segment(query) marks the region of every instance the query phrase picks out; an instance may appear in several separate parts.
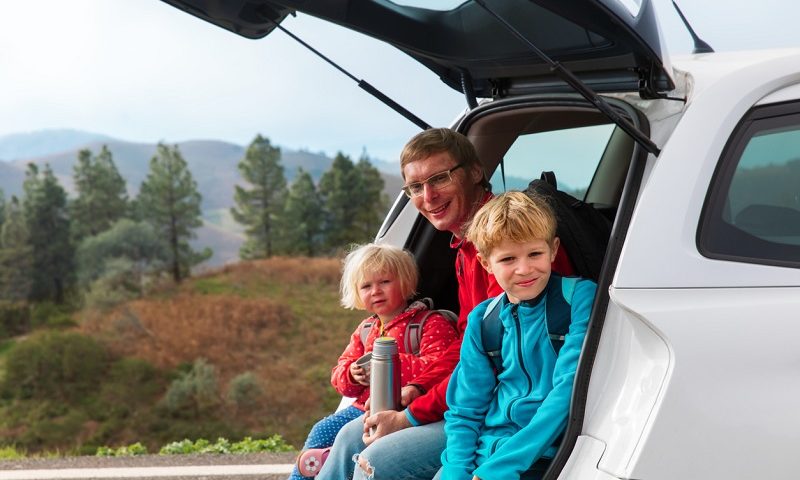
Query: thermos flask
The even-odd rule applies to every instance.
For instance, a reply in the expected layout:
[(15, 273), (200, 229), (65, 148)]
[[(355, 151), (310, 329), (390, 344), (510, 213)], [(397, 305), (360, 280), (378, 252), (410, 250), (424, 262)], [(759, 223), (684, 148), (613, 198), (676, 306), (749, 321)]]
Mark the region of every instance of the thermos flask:
[(375, 340), (372, 351), (370, 381), (370, 409), (372, 413), (388, 410), (399, 410), (401, 395), (400, 363), (397, 342), (393, 337), (381, 337)]

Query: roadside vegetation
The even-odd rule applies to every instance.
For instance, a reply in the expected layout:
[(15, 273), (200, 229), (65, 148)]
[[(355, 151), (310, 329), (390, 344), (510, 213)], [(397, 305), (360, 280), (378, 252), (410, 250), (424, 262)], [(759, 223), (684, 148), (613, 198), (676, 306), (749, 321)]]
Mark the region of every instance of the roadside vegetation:
[[(230, 438), (232, 445), (246, 440), (299, 446), (314, 420), (335, 408), (340, 396), (329, 386), (329, 372), (363, 313), (344, 310), (338, 304), (339, 260), (334, 258), (282, 257), (244, 262), (185, 281), (180, 285), (168, 284), (144, 298), (123, 302), (110, 309), (88, 308), (74, 313), (69, 323), (59, 319), (55, 328), (45, 322), (26, 335), (5, 341), (0, 349), (0, 446), (27, 453), (96, 454), (100, 446), (112, 449), (138, 444), (150, 452), (158, 452), (173, 442), (185, 442), (170, 449), (187, 449), (185, 439), (192, 439), (192, 449), (202, 450), (202, 439)], [(52, 309), (55, 317), (62, 316), (58, 309)]]
[(188, 246), (201, 222), (201, 196), (177, 146), (159, 145), (137, 197), (130, 199), (108, 148), (96, 153), (83, 149), (78, 155), (72, 180), (78, 196), (70, 200), (50, 168), (29, 164), (22, 198), (5, 199), (0, 191), (0, 450), (0, 455), (81, 454), (121, 454), (189, 450), (285, 449), (300, 444), (314, 420), (336, 407), (339, 397), (329, 385), (329, 372), (362, 314), (343, 310), (337, 303), (341, 252), (352, 243), (368, 241), (378, 227), (386, 207), (381, 177), (365, 157), (355, 163), (340, 153), (316, 185), (303, 170), (288, 185), (280, 161), (280, 150), (259, 134), (238, 166), (243, 182), (236, 189), (234, 217), (246, 230), (239, 263), (199, 275), (194, 268), (211, 254)]

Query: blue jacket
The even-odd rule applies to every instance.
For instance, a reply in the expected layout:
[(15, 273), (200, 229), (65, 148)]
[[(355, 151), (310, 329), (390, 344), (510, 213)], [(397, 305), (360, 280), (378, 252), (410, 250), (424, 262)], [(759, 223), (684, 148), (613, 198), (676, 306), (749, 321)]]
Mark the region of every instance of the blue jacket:
[(462, 344), (460, 361), (453, 374), (447, 393), (448, 410), (445, 414), (447, 445), (442, 457), (443, 467), (442, 480), (471, 480), (474, 474), (483, 480), (505, 480), (517, 478), (542, 456), (552, 457), (556, 450), (553, 443), (565, 429), (576, 368), (584, 339), (596, 287), (593, 281), (581, 279), (576, 284), (571, 302), (571, 324), (563, 346), (557, 356), (548, 337), (545, 313), (547, 290), (535, 299), (516, 304), (510, 303), (505, 295), (498, 307), (504, 330), (502, 341), (503, 372), (496, 376), (482, 346), (481, 325), (484, 313), (491, 299), (482, 302), (470, 313)]

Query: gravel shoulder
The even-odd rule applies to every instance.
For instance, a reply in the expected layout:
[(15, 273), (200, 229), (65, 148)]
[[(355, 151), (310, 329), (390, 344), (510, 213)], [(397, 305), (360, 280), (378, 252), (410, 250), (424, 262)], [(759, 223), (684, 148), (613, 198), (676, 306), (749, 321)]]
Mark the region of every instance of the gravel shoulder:
[(283, 464), (290, 464), (294, 463), (297, 453), (285, 453), (217, 454), (167, 455), (148, 455), (125, 457), (106, 457), (84, 456), (49, 458), (31, 458), (8, 460), (0, 460), (0, 470), (28, 470), (51, 469), (142, 467), (223, 465)]

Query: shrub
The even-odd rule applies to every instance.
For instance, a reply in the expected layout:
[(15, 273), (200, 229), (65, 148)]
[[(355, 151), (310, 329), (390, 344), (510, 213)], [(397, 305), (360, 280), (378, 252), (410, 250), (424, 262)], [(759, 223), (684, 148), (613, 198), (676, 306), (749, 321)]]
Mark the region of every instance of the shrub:
[(253, 372), (245, 372), (234, 377), (229, 384), (226, 398), (230, 404), (234, 407), (237, 412), (243, 409), (251, 409), (257, 405), (263, 394), (263, 389), (256, 376)]
[(31, 320), (32, 327), (61, 327), (75, 325), (69, 312), (65, 307), (57, 305), (51, 302), (41, 302), (32, 305)]
[(107, 380), (103, 383), (98, 400), (98, 405), (92, 411), (93, 418), (100, 420), (114, 420), (121, 421), (133, 414), (142, 406), (148, 406), (155, 403), (157, 396), (163, 392), (163, 388), (160, 375), (156, 368), (144, 360), (132, 358), (123, 358), (113, 363), (108, 371)]
[(3, 387), (16, 398), (55, 399), (71, 402), (95, 389), (107, 366), (106, 352), (103, 347), (91, 338), (76, 333), (46, 332), (32, 337), (18, 344), (9, 352), (6, 364), (6, 374)]
[(200, 357), (194, 363), (190, 371), (183, 374), (177, 379), (173, 381), (163, 399), (162, 404), (171, 414), (178, 416), (187, 416), (195, 418), (219, 405), (218, 380), (216, 368)]
[(14, 460), (23, 458), (27, 457), (24, 451), (17, 450), (17, 448), (13, 446), (5, 446), (0, 448), (0, 460)]
[(98, 447), (95, 456), (116, 457), (134, 456), (141, 455), (146, 455), (148, 452), (147, 447), (138, 442), (133, 444), (116, 448), (104, 446)]
[(162, 447), (159, 453), (161, 455), (192, 454), (202, 454), (206, 453), (221, 454), (238, 454), (268, 452), (284, 452), (293, 451), (294, 447), (286, 443), (281, 436), (276, 434), (265, 439), (253, 439), (250, 437), (246, 437), (241, 441), (233, 443), (226, 439), (221, 437), (213, 444), (205, 439), (199, 439), (194, 442), (188, 439), (170, 443)]
[(23, 302), (18, 302), (0, 301), (0, 339), (10, 337), (27, 333), (31, 327), (30, 309), (29, 305)]

